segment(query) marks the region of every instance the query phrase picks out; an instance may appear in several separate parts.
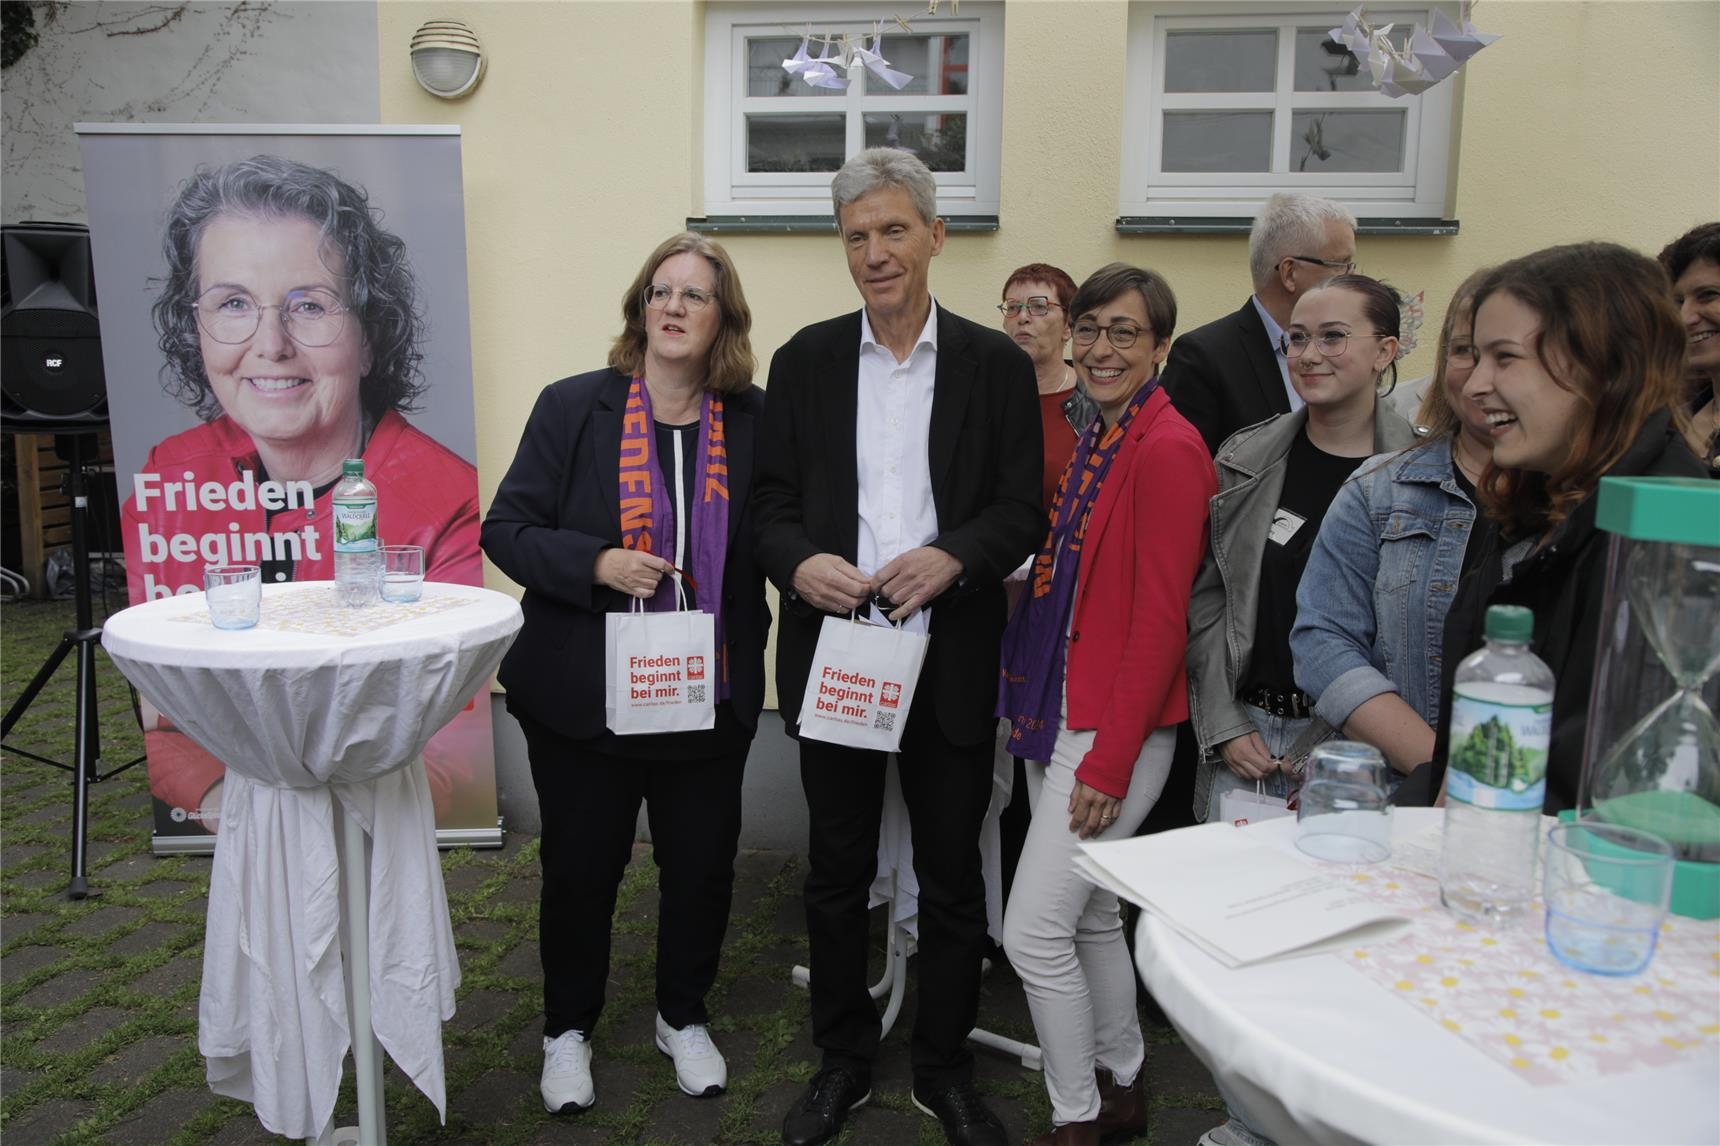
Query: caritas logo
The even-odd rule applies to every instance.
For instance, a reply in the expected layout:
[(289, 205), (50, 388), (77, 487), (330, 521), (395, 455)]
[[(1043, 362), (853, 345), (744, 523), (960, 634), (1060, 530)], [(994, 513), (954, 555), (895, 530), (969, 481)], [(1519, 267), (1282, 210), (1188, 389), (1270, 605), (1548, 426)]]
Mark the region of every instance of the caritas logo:
[(901, 686), (893, 682), (884, 682), (881, 687), (880, 702), (880, 707), (893, 709), (899, 707), (901, 692)]
[(699, 681), (705, 678), (705, 658), (701, 656), (689, 656), (687, 660), (687, 677), (689, 681)]

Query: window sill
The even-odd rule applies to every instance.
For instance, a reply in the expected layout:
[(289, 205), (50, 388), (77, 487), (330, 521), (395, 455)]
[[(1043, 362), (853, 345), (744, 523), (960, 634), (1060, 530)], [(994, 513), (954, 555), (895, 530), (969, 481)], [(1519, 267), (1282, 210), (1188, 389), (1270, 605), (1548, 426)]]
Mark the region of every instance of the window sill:
[[(1203, 217), (1119, 216), (1114, 226), (1118, 233), (1128, 235), (1165, 234), (1249, 234), (1253, 220), (1245, 217)], [(1358, 220), (1357, 234), (1363, 236), (1397, 235), (1408, 236), (1455, 236), (1459, 230), (1459, 221), (1455, 219), (1362, 218)]]
[[(688, 230), (706, 234), (817, 234), (829, 236), (835, 233), (834, 219), (827, 215), (722, 215), (700, 218), (686, 218), (685, 223)], [(999, 217), (993, 216), (945, 216), (946, 232), (996, 232), (999, 228)]]

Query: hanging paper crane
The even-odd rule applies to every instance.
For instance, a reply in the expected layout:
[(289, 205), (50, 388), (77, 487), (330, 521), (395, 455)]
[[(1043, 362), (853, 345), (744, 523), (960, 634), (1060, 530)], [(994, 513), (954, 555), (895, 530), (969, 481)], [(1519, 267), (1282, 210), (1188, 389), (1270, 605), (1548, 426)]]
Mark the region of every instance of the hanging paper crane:
[[(783, 61), (783, 69), (791, 75), (797, 75), (811, 86), (841, 90), (848, 87), (857, 69), (864, 69), (892, 88), (899, 90), (913, 78), (910, 74), (893, 69), (882, 53), (882, 23), (874, 25), (869, 46), (864, 34), (845, 33), (814, 37), (808, 29), (794, 56)], [(823, 54), (814, 58), (807, 53), (814, 39), (818, 40)], [(847, 71), (847, 77), (836, 75), (837, 66)]]
[(1343, 45), (1359, 60), (1366, 60), (1373, 83), (1381, 93), (1394, 98), (1421, 93), (1453, 74), (1471, 57), (1500, 36), (1479, 32), (1471, 20), (1468, 2), (1463, 4), (1457, 25), (1436, 8), (1431, 31), (1414, 24), (1404, 49), (1397, 48), (1389, 37), (1395, 25), (1373, 26), (1367, 19), (1363, 5), (1349, 13), (1341, 27), (1330, 29), (1329, 40)]
[[(791, 75), (797, 75), (811, 86), (844, 90), (848, 85), (848, 79), (836, 76), (831, 64), (839, 62), (840, 58), (825, 55), (815, 58), (808, 57), (808, 48), (811, 37), (810, 32), (804, 36), (794, 56), (783, 61), (783, 69)], [(824, 47), (827, 53), (830, 45), (828, 38), (824, 39)]]

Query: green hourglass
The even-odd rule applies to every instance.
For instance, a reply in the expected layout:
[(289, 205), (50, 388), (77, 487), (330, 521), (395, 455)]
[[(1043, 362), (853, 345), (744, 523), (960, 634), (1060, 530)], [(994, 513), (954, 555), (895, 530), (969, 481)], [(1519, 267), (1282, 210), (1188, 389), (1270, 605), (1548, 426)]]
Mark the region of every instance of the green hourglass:
[(1720, 641), (1720, 481), (1663, 478), (1605, 478), (1599, 494), (1597, 525), (1611, 534), (1603, 616), (1576, 814), (1649, 832), (1671, 844), (1678, 860), (1671, 910), (1701, 918), (1720, 917)]

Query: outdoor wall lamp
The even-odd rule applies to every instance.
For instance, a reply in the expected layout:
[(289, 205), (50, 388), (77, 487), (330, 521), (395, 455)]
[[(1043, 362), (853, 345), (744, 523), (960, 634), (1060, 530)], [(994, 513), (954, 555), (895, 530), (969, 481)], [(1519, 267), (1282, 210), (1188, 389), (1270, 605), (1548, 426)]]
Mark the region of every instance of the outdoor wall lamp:
[(477, 37), (465, 24), (451, 20), (432, 20), (421, 26), (411, 40), (410, 53), (414, 77), (422, 88), (433, 96), (444, 99), (457, 99), (470, 93), (481, 80), (485, 67), (485, 56)]

